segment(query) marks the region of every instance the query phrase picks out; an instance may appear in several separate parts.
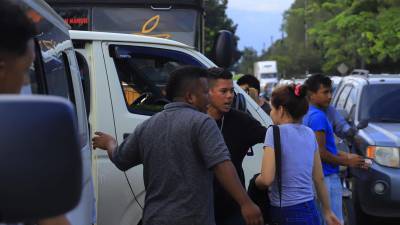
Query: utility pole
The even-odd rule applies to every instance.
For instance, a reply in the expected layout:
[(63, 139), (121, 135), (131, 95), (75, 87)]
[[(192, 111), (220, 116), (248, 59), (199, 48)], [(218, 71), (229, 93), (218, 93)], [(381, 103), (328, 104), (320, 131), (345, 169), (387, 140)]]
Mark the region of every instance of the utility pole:
[[(308, 28), (307, 23), (307, 0), (304, 0), (304, 51), (306, 54), (307, 46), (307, 40), (308, 42), (307, 31)], [(306, 73), (306, 76), (309, 72), (309, 69), (307, 64), (306, 67), (305, 75)]]
[(308, 29), (306, 17), (307, 5), (307, 0), (304, 0), (304, 45), (306, 49), (307, 43), (307, 38), (308, 40), (307, 33), (307, 29)]
[(272, 48), (273, 44), (273, 36), (271, 36), (270, 39), (271, 44), (270, 44)]

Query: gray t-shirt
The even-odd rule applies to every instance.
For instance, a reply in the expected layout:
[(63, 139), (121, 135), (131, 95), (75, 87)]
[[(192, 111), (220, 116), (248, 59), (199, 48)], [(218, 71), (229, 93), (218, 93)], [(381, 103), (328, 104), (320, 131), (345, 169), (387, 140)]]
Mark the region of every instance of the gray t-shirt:
[[(314, 155), (318, 148), (317, 142), (314, 132), (309, 128), (301, 124), (282, 124), (284, 125), (279, 125), (281, 141), (282, 165), (282, 207), (291, 206), (309, 201), (314, 199), (312, 175), (314, 160)], [(271, 205), (278, 207), (280, 206), (279, 195), (276, 180), (273, 181), (269, 195), (271, 201)], [(274, 149), (273, 129), (268, 129), (266, 134), (265, 145)]]
[(136, 129), (114, 153), (113, 162), (120, 170), (125, 170), (142, 163), (144, 167), (144, 182), (146, 189), (146, 194), (143, 221), (145, 225), (214, 225), (213, 190), (213, 174), (211, 169), (217, 164), (230, 159), (228, 150), (221, 134), (214, 120), (207, 115), (198, 111), (191, 105), (180, 102), (175, 102), (166, 105), (165, 110), (155, 115), (140, 125)]

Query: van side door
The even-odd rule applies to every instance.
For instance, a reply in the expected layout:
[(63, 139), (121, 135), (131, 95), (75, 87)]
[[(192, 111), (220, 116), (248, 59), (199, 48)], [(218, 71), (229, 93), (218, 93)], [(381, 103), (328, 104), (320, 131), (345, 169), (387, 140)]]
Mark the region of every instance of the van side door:
[[(152, 115), (163, 110), (163, 106), (168, 103), (165, 97), (165, 88), (170, 72), (182, 65), (195, 65), (205, 67), (199, 60), (183, 50), (169, 46), (146, 45), (146, 44), (139, 45), (103, 42), (102, 46), (106, 65), (115, 122), (116, 131), (118, 143), (121, 144), (125, 137), (132, 133), (137, 126)], [(126, 172), (129, 183), (136, 198), (142, 207), (144, 203), (145, 190), (143, 179), (143, 166), (140, 165), (130, 169)]]

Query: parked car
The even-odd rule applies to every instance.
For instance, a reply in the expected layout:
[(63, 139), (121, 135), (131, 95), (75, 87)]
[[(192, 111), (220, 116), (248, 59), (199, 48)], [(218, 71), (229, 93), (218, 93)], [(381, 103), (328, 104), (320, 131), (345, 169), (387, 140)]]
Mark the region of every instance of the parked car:
[(350, 147), (350, 151), (361, 155), (372, 160), (372, 165), (368, 170), (358, 169), (350, 169), (350, 183), (349, 187), (352, 192), (351, 199), (356, 212), (357, 224), (365, 225), (374, 217), (400, 218), (400, 123), (400, 75), (389, 75), (385, 74), (377, 75), (370, 75), (352, 75), (343, 78), (333, 99), (332, 103), (344, 116), (352, 125), (358, 127), (359, 131), (354, 140), (348, 143)]
[(332, 81), (332, 91), (333, 95), (334, 95), (343, 77), (339, 76), (330, 76), (330, 78)]
[[(102, 131), (111, 134), (121, 144), (126, 136), (134, 131), (135, 127), (156, 113), (162, 110), (166, 103), (165, 96), (165, 88), (170, 72), (182, 65), (194, 65), (206, 68), (215, 67), (215, 64), (191, 47), (175, 41), (158, 38), (126, 34), (80, 31), (69, 31), (72, 37), (83, 78), (87, 103), (87, 109), (89, 113), (91, 132)], [(145, 191), (143, 179), (143, 165), (138, 165), (125, 172), (121, 171), (109, 161), (106, 151), (96, 151), (94, 155), (94, 174), (96, 190), (98, 198), (98, 225), (126, 225), (139, 224), (142, 216), (142, 208), (144, 204)], [(235, 84), (235, 92), (243, 95), (249, 113), (267, 127), (272, 121), (259, 106), (240, 87)], [(251, 161), (252, 168), (248, 170), (248, 179), (259, 170), (262, 154), (261, 145), (254, 152), (258, 157)]]
[[(74, 49), (68, 32), (69, 26), (65, 24), (64, 20), (49, 6), (42, 0), (33, 1), (27, 0), (23, 0), (19, 3), (27, 10), (27, 14), (31, 17), (35, 24), (39, 33), (34, 40), (36, 57), (25, 83), (22, 89), (22, 93), (26, 95), (33, 95), (37, 94), (62, 97), (74, 105), (77, 120), (76, 125), (78, 129), (79, 141), (79, 146), (82, 162), (82, 175), (81, 196), (79, 200), (79, 204), (72, 210), (67, 213), (67, 216), (72, 225), (90, 225), (95, 223), (95, 206), (93, 185), (91, 173), (91, 144), (90, 140), (82, 86), (77, 62)], [(32, 132), (39, 128), (31, 127), (28, 129)], [(55, 160), (63, 161), (63, 158), (56, 158)], [(46, 168), (50, 171), (54, 168)], [(60, 131), (61, 134), (65, 133)]]

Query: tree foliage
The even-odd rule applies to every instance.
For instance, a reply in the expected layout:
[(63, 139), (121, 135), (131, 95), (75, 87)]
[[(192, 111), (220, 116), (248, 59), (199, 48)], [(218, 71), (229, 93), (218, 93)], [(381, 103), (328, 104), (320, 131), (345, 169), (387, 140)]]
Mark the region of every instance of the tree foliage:
[(400, 1), (396, 0), (295, 0), (290, 9), (284, 13), (284, 21), (282, 29), (286, 34), (285, 38), (276, 42), (256, 60), (277, 59), (279, 69), (282, 74), (290, 76), (311, 72), (338, 73), (336, 68), (344, 62), (350, 69), (359, 68), (366, 68), (373, 72), (400, 72), (399, 62), (400, 58), (400, 16)]

